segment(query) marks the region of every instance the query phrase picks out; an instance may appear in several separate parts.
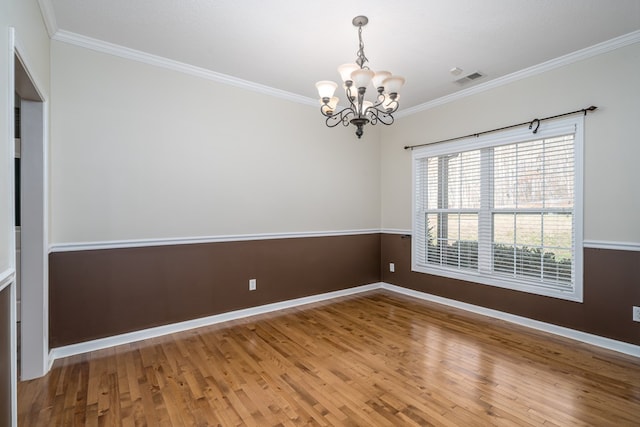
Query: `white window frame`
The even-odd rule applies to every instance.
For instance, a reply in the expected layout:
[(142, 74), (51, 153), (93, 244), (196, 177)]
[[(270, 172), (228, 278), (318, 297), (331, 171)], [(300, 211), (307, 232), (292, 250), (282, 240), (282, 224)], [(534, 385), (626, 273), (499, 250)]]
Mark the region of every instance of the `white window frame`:
[[(557, 120), (541, 122), (537, 133), (534, 134), (526, 127), (487, 134), (476, 137), (425, 146), (412, 150), (412, 208), (412, 271), (467, 281), (484, 285), (488, 285), (578, 302), (583, 302), (583, 199), (584, 115)], [(571, 289), (560, 289), (530, 282), (522, 279), (458, 269), (432, 264), (418, 265), (417, 249), (421, 239), (418, 235), (419, 203), (417, 195), (418, 187), (418, 165), (420, 159), (510, 144), (552, 138), (569, 134), (574, 134), (574, 194), (573, 217), (574, 224), (573, 257), (573, 285)], [(486, 252), (487, 246), (478, 241), (478, 257), (489, 256)], [(481, 197), (489, 197), (491, 193), (483, 193)]]

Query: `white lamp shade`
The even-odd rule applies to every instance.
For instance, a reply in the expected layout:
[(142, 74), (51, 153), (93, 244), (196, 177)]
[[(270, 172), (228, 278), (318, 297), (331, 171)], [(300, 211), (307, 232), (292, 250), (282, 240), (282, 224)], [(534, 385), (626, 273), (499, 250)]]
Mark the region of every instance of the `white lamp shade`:
[(338, 85), (332, 81), (320, 81), (316, 83), (316, 87), (318, 91), (320, 98), (329, 98), (333, 97), (333, 95)]
[(377, 89), (378, 87), (382, 87), (384, 86), (383, 82), (388, 78), (392, 76), (391, 72), (385, 71), (377, 71), (379, 72), (375, 72), (375, 74), (372, 80), (373, 84), (373, 86)]
[(349, 63), (347, 64), (343, 64), (338, 67), (338, 71), (340, 74), (343, 81), (344, 82), (349, 81), (347, 80), (352, 80), (351, 76), (352, 72), (359, 69), (358, 65), (354, 63)]
[(383, 82), (385, 89), (385, 91), (390, 94), (393, 93), (398, 93), (401, 88), (404, 84), (406, 80), (402, 77), (398, 76), (393, 76), (388, 78)]
[(370, 70), (364, 69), (359, 69), (351, 72), (351, 80), (353, 80), (355, 88), (367, 87), (371, 81), (374, 76), (374, 72)]

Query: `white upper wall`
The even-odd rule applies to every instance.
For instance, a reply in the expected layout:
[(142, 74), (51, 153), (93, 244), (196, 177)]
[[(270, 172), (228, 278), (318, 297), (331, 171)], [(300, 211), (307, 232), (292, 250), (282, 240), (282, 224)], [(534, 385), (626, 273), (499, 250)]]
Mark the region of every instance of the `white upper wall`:
[(30, 73), (30, 77), (37, 87), (40, 92), (40, 96), (46, 101), (50, 90), (50, 41), (44, 21), (42, 17), (40, 7), (37, 0), (10, 0), (11, 8), (10, 12), (11, 20), (11, 24), (15, 29), (16, 46)]
[(640, 165), (640, 149), (638, 124), (640, 110), (640, 43), (625, 47), (430, 109), (401, 119), (393, 126), (382, 130), (381, 161), (382, 184), (381, 188), (383, 229), (411, 229), (411, 153), (403, 146), (423, 143), (461, 136), (530, 120), (537, 117), (546, 117), (595, 105), (599, 110), (588, 115), (585, 122), (585, 240), (640, 244)]
[(201, 237), (245, 234), (340, 231), (380, 228), (380, 155), (379, 130), (369, 127), (361, 141), (357, 140), (352, 128), (327, 129), (318, 109), (177, 72), (59, 42), (52, 41), (51, 170), (51, 244)]

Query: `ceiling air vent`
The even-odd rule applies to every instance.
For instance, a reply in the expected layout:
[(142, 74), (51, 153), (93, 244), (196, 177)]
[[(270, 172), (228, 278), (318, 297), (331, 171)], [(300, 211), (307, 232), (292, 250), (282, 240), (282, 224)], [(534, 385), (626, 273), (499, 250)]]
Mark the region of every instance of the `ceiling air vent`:
[(477, 71), (470, 74), (459, 79), (455, 80), (455, 82), (461, 85), (463, 85), (484, 77), (484, 74), (481, 73)]

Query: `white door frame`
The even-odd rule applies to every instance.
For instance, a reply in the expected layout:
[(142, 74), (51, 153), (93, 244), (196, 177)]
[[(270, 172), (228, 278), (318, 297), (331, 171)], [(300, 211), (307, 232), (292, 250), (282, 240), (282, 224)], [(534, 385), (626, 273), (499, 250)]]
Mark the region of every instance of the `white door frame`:
[[(20, 379), (25, 380), (44, 376), (50, 368), (49, 347), (48, 259), (48, 147), (47, 134), (48, 124), (46, 111), (48, 106), (36, 81), (30, 72), (26, 52), (14, 37), (13, 53), (16, 71), (14, 78), (14, 90), (21, 96), (21, 263), (21, 368)], [(15, 96), (12, 90), (10, 96)]]

